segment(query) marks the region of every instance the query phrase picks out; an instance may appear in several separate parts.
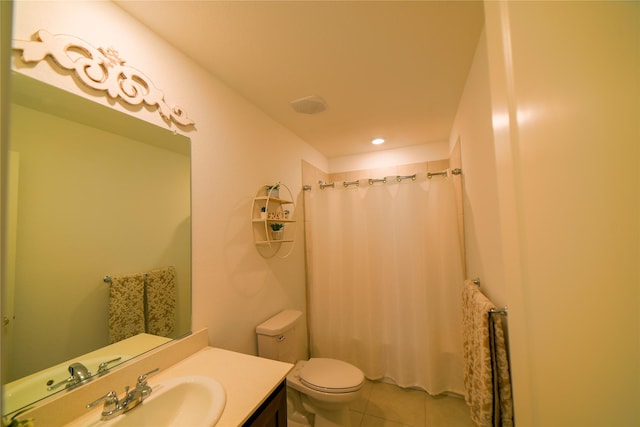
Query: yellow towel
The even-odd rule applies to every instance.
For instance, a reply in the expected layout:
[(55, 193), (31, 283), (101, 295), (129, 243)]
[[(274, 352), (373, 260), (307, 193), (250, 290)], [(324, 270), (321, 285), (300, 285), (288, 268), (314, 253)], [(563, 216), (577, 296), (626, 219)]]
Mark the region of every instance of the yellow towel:
[(145, 333), (145, 322), (143, 296), (144, 292), (144, 274), (127, 274), (129, 275), (113, 276), (110, 286), (109, 311), (109, 335), (110, 343), (114, 343), (141, 333)]
[(147, 327), (147, 332), (154, 335), (167, 337), (173, 332), (176, 319), (176, 275), (175, 268), (171, 266), (150, 271), (146, 276), (146, 297), (147, 305), (146, 309)]
[(463, 329), (463, 350), (465, 362), (464, 373), (465, 399), (470, 409), (472, 421), (479, 427), (487, 427), (492, 426), (493, 419), (493, 395), (492, 372), (491, 350), (489, 342), (488, 312), (496, 307), (479, 291), (478, 286), (469, 281), (465, 281), (462, 293)]

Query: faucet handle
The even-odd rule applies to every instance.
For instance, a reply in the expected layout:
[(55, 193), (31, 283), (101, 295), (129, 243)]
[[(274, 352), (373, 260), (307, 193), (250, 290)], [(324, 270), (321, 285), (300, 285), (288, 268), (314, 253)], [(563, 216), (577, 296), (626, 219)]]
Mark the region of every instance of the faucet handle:
[(147, 383), (147, 377), (159, 371), (159, 368), (155, 368), (155, 369), (139, 376), (137, 380), (138, 387), (139, 386), (145, 386)]
[(73, 376), (71, 376), (59, 382), (54, 384), (52, 379), (48, 382), (47, 391), (51, 391), (56, 389), (65, 384), (66, 384), (68, 388), (74, 381), (75, 380)]
[(110, 391), (105, 395), (86, 405), (86, 409), (92, 408), (98, 404), (103, 401), (105, 401), (105, 406), (112, 403), (118, 403), (118, 400), (117, 395), (115, 391)]
[(118, 357), (111, 360), (102, 362), (99, 364), (97, 373), (100, 374), (106, 373), (109, 369), (109, 365), (116, 362), (121, 360), (122, 358), (123, 357)]
[(111, 390), (110, 392), (94, 401), (86, 405), (86, 408), (92, 408), (104, 400), (104, 406), (101, 415), (101, 420), (108, 420), (114, 416), (121, 410), (116, 392)]
[(159, 371), (159, 368), (157, 368), (145, 374), (139, 376), (137, 381), (136, 390), (140, 395), (141, 400), (145, 400), (153, 392), (152, 387), (149, 386), (147, 382), (147, 377), (150, 375), (155, 373)]

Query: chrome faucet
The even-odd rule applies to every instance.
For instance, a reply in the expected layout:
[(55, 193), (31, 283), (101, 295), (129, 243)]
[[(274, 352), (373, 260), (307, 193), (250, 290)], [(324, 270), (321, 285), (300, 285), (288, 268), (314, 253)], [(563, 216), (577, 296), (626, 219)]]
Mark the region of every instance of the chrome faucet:
[(47, 390), (51, 391), (65, 384), (65, 388), (71, 388), (76, 386), (91, 379), (91, 373), (86, 366), (78, 362), (76, 362), (71, 364), (68, 368), (70, 376), (64, 380), (58, 383), (52, 385), (48, 384)]
[(104, 404), (101, 416), (101, 420), (105, 421), (113, 418), (134, 408), (144, 401), (151, 393), (152, 389), (147, 382), (147, 377), (159, 370), (159, 367), (149, 372), (138, 377), (136, 386), (131, 392), (129, 385), (125, 389), (125, 395), (122, 401), (119, 400), (115, 391), (111, 391), (105, 395), (86, 405), (86, 408), (92, 408), (104, 400)]
[(91, 373), (86, 366), (81, 363), (77, 362), (70, 365), (68, 369), (71, 376), (75, 379), (77, 383), (79, 383), (88, 379), (91, 377)]
[[(52, 379), (47, 384), (47, 390), (51, 391), (56, 389), (63, 385), (67, 388), (72, 388), (82, 383), (89, 381), (93, 376), (86, 366), (79, 362), (76, 362), (71, 364), (68, 368), (70, 376), (64, 380), (54, 384)], [(106, 374), (110, 369), (109, 365), (121, 360), (122, 356), (108, 361), (99, 363), (97, 374), (102, 375)]]

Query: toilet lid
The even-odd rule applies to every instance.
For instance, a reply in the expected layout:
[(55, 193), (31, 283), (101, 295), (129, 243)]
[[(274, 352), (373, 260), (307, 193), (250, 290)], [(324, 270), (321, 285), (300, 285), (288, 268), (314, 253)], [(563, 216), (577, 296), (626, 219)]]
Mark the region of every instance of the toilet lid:
[(359, 390), (362, 386), (364, 380), (364, 376), (361, 370), (354, 366), (346, 362), (334, 359), (326, 358), (312, 358), (304, 365), (300, 371), (300, 379), (303, 384), (312, 389), (328, 393), (345, 393)]

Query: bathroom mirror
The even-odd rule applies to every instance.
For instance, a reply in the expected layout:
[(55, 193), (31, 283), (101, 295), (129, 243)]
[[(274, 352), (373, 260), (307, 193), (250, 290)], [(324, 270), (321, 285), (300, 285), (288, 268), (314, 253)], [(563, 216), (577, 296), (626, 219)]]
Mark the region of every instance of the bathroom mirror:
[[(191, 332), (191, 204), (190, 139), (183, 136), (15, 72), (11, 81), (11, 115), (9, 144), (2, 158), (7, 158), (5, 222), (3, 261), (3, 333), (2, 338), (3, 386), (81, 356), (110, 345), (109, 320), (110, 283), (104, 278), (174, 267), (176, 284), (173, 331), (140, 351)], [(136, 355), (128, 354), (112, 363), (109, 367)], [(3, 414), (17, 409), (4, 403)], [(44, 398), (45, 394), (32, 396), (34, 401)]]

